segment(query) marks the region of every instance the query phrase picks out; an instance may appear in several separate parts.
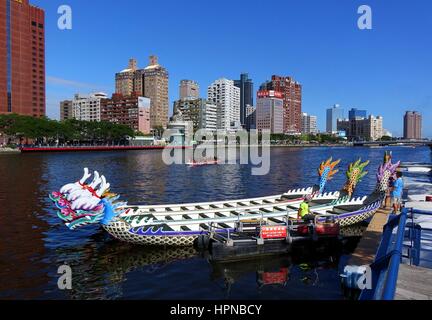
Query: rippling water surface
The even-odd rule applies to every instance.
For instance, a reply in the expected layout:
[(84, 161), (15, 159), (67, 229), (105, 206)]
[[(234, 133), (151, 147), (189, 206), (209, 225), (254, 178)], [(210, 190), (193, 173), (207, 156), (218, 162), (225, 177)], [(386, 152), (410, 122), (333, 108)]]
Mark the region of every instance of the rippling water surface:
[[(414, 148), (396, 147), (392, 148), (307, 148), (303, 149), (275, 148), (271, 149), (271, 169), (269, 175), (252, 177), (250, 165), (225, 165), (190, 168), (180, 165), (166, 166), (161, 160), (161, 151), (138, 151), (122, 152), (0, 155), (0, 298), (33, 299), (227, 299), (343, 299), (338, 274), (339, 263), (352, 248), (302, 248), (290, 255), (226, 264), (210, 264), (205, 254), (195, 252), (192, 248), (174, 249), (156, 249), (117, 242), (95, 225), (76, 231), (69, 231), (57, 217), (47, 196), (49, 192), (81, 177), (83, 167), (88, 167), (105, 175), (112, 186), (112, 191), (119, 194), (131, 204), (152, 204), (220, 200), (270, 195), (284, 192), (291, 188), (309, 186), (317, 181), (316, 169), (321, 161), (331, 156), (342, 159), (340, 172), (328, 185), (328, 190), (338, 190), (345, 180), (343, 172), (349, 163), (361, 157), (372, 161), (367, 169), (371, 172), (358, 187), (357, 194), (368, 194), (375, 185), (375, 171), (381, 162), (385, 150), (393, 150), (394, 160), (431, 162), (430, 148), (422, 147)], [(64, 263), (71, 265), (73, 272), (73, 290), (61, 292), (57, 287), (57, 268)]]

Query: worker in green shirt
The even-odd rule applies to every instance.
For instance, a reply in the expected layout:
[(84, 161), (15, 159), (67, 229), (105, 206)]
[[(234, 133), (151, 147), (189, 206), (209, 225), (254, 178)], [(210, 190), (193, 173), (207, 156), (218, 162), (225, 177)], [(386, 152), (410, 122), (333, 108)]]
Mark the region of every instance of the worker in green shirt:
[(311, 199), (309, 198), (311, 197), (306, 197), (302, 203), (300, 205), (298, 212), (298, 219), (301, 219), (305, 221), (315, 220), (315, 216), (314, 214), (310, 212), (309, 204)]

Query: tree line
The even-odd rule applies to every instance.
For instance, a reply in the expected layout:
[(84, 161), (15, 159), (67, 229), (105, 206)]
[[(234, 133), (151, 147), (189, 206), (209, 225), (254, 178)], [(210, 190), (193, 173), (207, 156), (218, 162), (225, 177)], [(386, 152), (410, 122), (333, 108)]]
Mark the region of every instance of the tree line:
[(323, 144), (325, 143), (329, 143), (333, 144), (342, 142), (345, 139), (330, 134), (320, 133), (318, 134), (305, 134), (297, 135), (275, 134), (271, 134), (271, 140), (286, 143), (288, 144), (306, 142)]
[(8, 136), (11, 144), (63, 145), (90, 144), (94, 145), (101, 144), (121, 144), (126, 143), (128, 137), (135, 137), (136, 133), (129, 126), (107, 122), (93, 122), (70, 119), (63, 121), (52, 120), (46, 117), (38, 118), (14, 114), (7, 114), (5, 115), (0, 115), (0, 133)]

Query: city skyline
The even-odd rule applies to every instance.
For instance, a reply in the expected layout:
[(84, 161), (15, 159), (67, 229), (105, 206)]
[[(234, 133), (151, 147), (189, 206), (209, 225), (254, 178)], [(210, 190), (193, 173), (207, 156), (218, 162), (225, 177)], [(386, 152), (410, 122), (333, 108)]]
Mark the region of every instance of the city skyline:
[[(283, 2), (277, 12), (269, 8), (255, 8), (255, 4), (251, 3), (251, 18), (257, 18), (270, 13), (276, 18), (287, 20), (296, 31), (292, 35), (294, 46), (282, 41), (281, 47), (266, 56), (269, 51), (259, 43), (264, 35), (269, 42), (282, 36), (268, 33), (257, 25), (246, 34), (229, 34), (241, 9), (241, 3), (233, 3), (229, 12), (222, 12), (223, 3), (214, 9), (199, 31), (187, 19), (208, 6), (198, 2), (184, 8), (175, 2), (165, 1), (153, 5), (153, 15), (138, 23), (135, 18), (125, 21), (123, 26), (109, 24), (115, 17), (123, 15), (131, 6), (106, 7), (103, 2), (82, 3), (73, 0), (68, 3), (73, 9), (73, 30), (62, 31), (57, 28), (57, 9), (62, 1), (32, 0), (32, 4), (41, 6), (46, 11), (47, 65), (47, 112), (50, 117), (58, 118), (59, 101), (71, 98), (75, 93), (87, 94), (96, 91), (105, 91), (109, 96), (114, 90), (113, 75), (124, 67), (124, 62), (133, 57), (144, 63), (151, 54), (157, 55), (170, 73), (169, 92), (170, 116), (173, 102), (178, 98), (178, 84), (181, 79), (191, 79), (197, 81), (201, 88), (205, 88), (216, 79), (223, 77), (234, 80), (243, 72), (247, 72), (255, 84), (263, 83), (273, 75), (291, 76), (303, 85), (303, 111), (318, 116), (318, 129), (325, 131), (325, 113), (327, 108), (336, 103), (345, 109), (356, 108), (367, 110), (369, 114), (382, 115), (386, 122), (385, 126), (396, 136), (403, 136), (403, 116), (406, 110), (419, 110), (426, 122), (431, 116), (432, 105), (431, 81), (432, 67), (427, 55), (431, 44), (424, 40), (432, 24), (427, 14), (432, 8), (430, 3), (419, 1), (399, 11), (396, 5), (391, 6), (375, 1), (369, 1), (374, 13), (373, 30), (362, 31), (357, 28), (357, 8), (362, 3), (338, 3), (334, 1), (314, 4), (315, 10), (309, 10), (307, 4)], [(92, 46), (96, 34), (101, 42), (116, 38), (117, 44), (108, 53), (105, 46)], [(219, 31), (218, 38), (225, 40), (217, 49), (209, 43), (215, 30)], [(170, 6), (175, 13), (164, 13), (163, 23), (158, 21), (164, 6)], [(188, 37), (200, 39), (195, 43), (178, 36), (184, 32), (184, 28), (188, 28)], [(95, 27), (92, 17), (104, 14), (105, 18)], [(146, 4), (132, 1), (137, 10), (146, 10)], [(425, 125), (424, 137), (432, 137), (432, 129)], [(80, 43), (93, 49), (83, 51), (81, 46), (74, 47), (71, 43)], [(227, 23), (218, 27), (217, 22), (222, 16)], [(250, 50), (240, 50), (248, 42)], [(130, 35), (123, 34), (126, 29), (131, 29)], [(175, 18), (180, 14), (185, 18), (180, 20)], [(284, 24), (278, 22), (278, 29)]]

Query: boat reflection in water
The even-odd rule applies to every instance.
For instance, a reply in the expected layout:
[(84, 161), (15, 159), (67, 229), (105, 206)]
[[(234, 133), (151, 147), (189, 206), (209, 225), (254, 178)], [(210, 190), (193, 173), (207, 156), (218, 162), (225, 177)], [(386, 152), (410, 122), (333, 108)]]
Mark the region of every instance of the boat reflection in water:
[[(155, 294), (153, 290), (162, 277), (165, 281), (172, 276), (172, 270), (178, 268), (178, 264), (186, 265), (193, 260), (202, 266), (197, 270), (201, 277), (209, 279), (211, 283), (222, 290), (214, 295), (223, 298), (277, 298), (286, 299), (309, 296), (302, 291), (311, 286), (322, 288), (323, 297), (329, 298), (329, 289), (335, 282), (339, 260), (342, 255), (350, 252), (358, 239), (350, 238), (344, 242), (334, 241), (319, 243), (308, 242), (295, 245), (289, 254), (265, 256), (241, 261), (213, 262), (210, 253), (206, 251), (199, 251), (193, 247), (148, 247), (119, 242), (106, 237), (106, 234), (95, 234), (96, 240), (84, 243), (76, 255), (76, 248), (66, 247), (57, 248), (57, 254), (61, 262), (70, 265), (73, 271), (72, 290), (64, 292), (66, 299), (102, 299), (139, 298), (156, 299), (169, 293)], [(148, 288), (148, 294), (142, 291), (138, 297), (127, 295), (132, 286)], [(182, 290), (185, 299), (200, 299), (200, 296), (190, 295)], [(343, 294), (338, 286), (333, 293), (336, 298), (340, 298)], [(360, 234), (364, 227), (359, 227), (356, 232)], [(313, 290), (317, 295), (321, 290)], [(188, 274), (179, 274), (185, 278)], [(139, 292), (133, 288), (131, 292)], [(318, 295), (312, 299), (320, 299)]]
[(167, 248), (159, 247), (149, 247), (122, 243), (111, 239), (108, 240), (98, 239), (81, 247), (77, 256), (75, 248), (57, 248), (57, 255), (64, 258), (61, 262), (70, 266), (73, 272), (72, 283), (72, 289), (64, 292), (67, 299), (108, 299), (143, 298), (143, 294), (138, 298), (129, 296), (127, 287), (129, 283), (133, 283), (144, 288), (148, 287), (150, 292), (145, 298), (156, 298), (150, 294), (155, 285), (154, 279), (161, 275), (173, 263), (198, 257), (199, 253), (192, 247)]
[[(217, 261), (212, 261), (210, 256), (209, 262), (212, 268), (211, 279), (215, 281), (222, 280), (225, 298), (247, 297), (245, 290), (245, 282), (249, 281), (249, 288), (251, 284), (253, 274), (255, 280), (254, 291), (259, 290), (258, 298), (269, 299), (278, 298), (278, 293), (280, 299), (320, 299), (343, 298), (343, 293), (338, 283), (339, 271), (343, 266), (343, 258), (352, 252), (356, 246), (360, 237), (366, 228), (365, 224), (342, 229), (341, 233), (349, 238), (340, 241), (335, 239), (317, 242), (308, 241), (293, 245), (289, 254), (283, 254), (259, 257), (246, 260), (231, 260), (223, 262)], [(306, 293), (311, 286), (316, 287), (312, 294)], [(237, 283), (240, 290), (236, 290)]]

